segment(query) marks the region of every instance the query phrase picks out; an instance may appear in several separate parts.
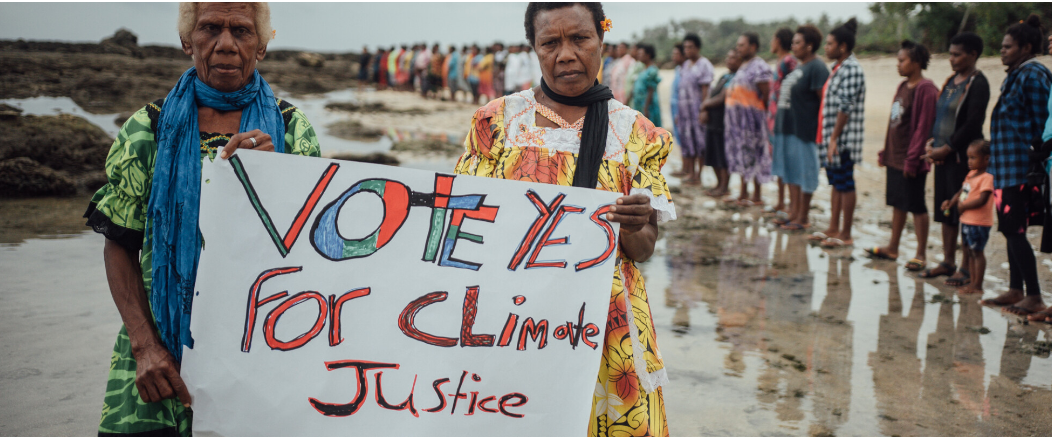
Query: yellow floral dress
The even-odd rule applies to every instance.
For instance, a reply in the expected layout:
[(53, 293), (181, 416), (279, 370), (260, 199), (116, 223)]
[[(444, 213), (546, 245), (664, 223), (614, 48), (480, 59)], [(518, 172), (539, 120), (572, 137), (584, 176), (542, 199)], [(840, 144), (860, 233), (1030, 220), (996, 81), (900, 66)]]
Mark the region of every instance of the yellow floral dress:
[[(661, 388), (668, 380), (657, 344), (655, 331), (643, 278), (633, 260), (627, 258), (619, 248), (613, 279), (606, 334), (588, 429), (589, 436), (668, 436), (668, 431)], [(495, 100), (476, 111), (465, 144), (466, 151), (461, 157), (454, 171), (461, 174), (571, 186), (580, 146), (580, 131), (572, 128), (543, 128), (535, 125), (538, 104), (531, 89)], [(675, 208), (661, 170), (672, 148), (672, 137), (665, 129), (657, 128), (637, 111), (611, 99), (609, 106), (609, 130), (597, 188), (626, 195), (642, 193), (648, 196), (660, 222), (676, 219)]]

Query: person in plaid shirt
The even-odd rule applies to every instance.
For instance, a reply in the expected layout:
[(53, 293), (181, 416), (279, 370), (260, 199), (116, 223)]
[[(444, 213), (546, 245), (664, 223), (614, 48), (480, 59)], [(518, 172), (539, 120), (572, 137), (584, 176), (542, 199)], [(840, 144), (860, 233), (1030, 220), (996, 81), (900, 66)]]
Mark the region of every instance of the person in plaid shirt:
[(824, 231), (814, 233), (809, 239), (822, 242), (822, 247), (833, 248), (853, 245), (851, 234), (856, 198), (853, 170), (854, 164), (861, 161), (864, 128), (865, 78), (862, 68), (853, 52), (858, 22), (852, 17), (848, 22), (832, 30), (826, 38), (825, 52), (827, 57), (835, 61), (823, 91), (816, 141), (820, 159), (827, 172), (829, 182), (833, 187), (831, 199), (831, 217), (829, 227)]
[(1027, 20), (1010, 26), (1003, 39), (1000, 52), (1002, 63), (1008, 67), (1007, 75), (1001, 87), (1001, 95), (994, 108), (991, 118), (991, 153), (990, 171), (994, 177), (994, 195), (998, 221), (998, 230), (1006, 237), (1010, 271), (1010, 290), (992, 299), (981, 300), (982, 304), (1004, 306), (1005, 311), (1018, 315), (1030, 315), (1047, 309), (1040, 295), (1035, 255), (1025, 233), (1030, 219), (1042, 211), (1031, 207), (1032, 194), (1040, 188), (1027, 185), (1030, 146), (1040, 141), (1049, 112), (1047, 105), (1052, 84), (1052, 72), (1034, 59), (1041, 52), (1044, 37), (1039, 18), (1032, 14)]

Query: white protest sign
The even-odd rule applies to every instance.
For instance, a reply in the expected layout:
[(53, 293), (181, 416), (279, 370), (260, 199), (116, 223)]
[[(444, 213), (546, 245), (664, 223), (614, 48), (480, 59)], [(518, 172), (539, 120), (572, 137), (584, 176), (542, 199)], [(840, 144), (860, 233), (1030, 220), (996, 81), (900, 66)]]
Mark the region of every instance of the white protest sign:
[(195, 435), (581, 435), (586, 432), (599, 364), (615, 266), (618, 225), (606, 222), (604, 213), (620, 194), (568, 187), (445, 174), (384, 166), (241, 150), (232, 159), (203, 162), (200, 226), (204, 242), (196, 284), (191, 325), (194, 346), (184, 349), (181, 371), (193, 398)]

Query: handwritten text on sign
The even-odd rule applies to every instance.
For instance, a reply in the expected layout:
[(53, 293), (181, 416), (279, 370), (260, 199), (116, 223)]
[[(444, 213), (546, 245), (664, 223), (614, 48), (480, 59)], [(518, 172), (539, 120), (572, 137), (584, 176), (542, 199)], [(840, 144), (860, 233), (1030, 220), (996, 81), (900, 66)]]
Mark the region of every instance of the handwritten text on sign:
[(280, 154), (241, 151), (230, 160), (204, 161), (200, 225), (204, 241), (193, 306), (193, 348), (185, 350), (182, 371), (194, 398), (195, 434), (256, 435), (579, 435), (586, 429), (598, 367), (616, 255), (618, 226), (605, 220), (605, 213), (620, 194), (591, 190), (481, 178)]

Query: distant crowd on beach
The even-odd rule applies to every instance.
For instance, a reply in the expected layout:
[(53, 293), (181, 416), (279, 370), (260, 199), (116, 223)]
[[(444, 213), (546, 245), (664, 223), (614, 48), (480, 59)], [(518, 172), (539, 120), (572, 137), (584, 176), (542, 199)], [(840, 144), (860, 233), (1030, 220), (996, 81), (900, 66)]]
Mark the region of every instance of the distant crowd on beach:
[(507, 45), (497, 42), (483, 48), (476, 44), (458, 47), (450, 44), (444, 51), (439, 43), (429, 47), (425, 44), (393, 46), (389, 49), (380, 48), (373, 54), (365, 47), (359, 60), (358, 78), (362, 84), (369, 83), (381, 90), (388, 89), (419, 92), (425, 98), (447, 98), (458, 101), (468, 101), (477, 104), (540, 85), (541, 73), (538, 57), (528, 44)]
[[(913, 217), (918, 249), (905, 267), (927, 278), (948, 276), (946, 283), (968, 293), (981, 293), (986, 260), (982, 254), (996, 215), (1009, 252), (1011, 291), (985, 303), (1005, 306), (1007, 311), (1025, 316), (1042, 311), (1034, 252), (1024, 233), (1028, 225), (1043, 223), (1050, 202), (1046, 161), (1051, 149), (1052, 125), (1047, 126), (1052, 72), (1033, 58), (1043, 52), (1045, 35), (1036, 16), (1009, 27), (999, 47), (1008, 75), (993, 113), (989, 138), (982, 132), (991, 86), (975, 63), (988, 43), (972, 32), (959, 33), (950, 42), (950, 61), (954, 74), (940, 86), (923, 76), (930, 60), (930, 50), (919, 42), (903, 41), (898, 56), (898, 72), (904, 79), (894, 96), (884, 146), (876, 161), (886, 169), (886, 202), (892, 211), (891, 239), (886, 246), (865, 249), (872, 258), (894, 260), (899, 257), (899, 246), (908, 216)], [(766, 210), (774, 223), (786, 231), (809, 231), (811, 199), (819, 184), (820, 169), (824, 168), (831, 191), (831, 217), (828, 227), (808, 237), (827, 249), (853, 246), (852, 229), (856, 204), (854, 166), (863, 160), (866, 76), (854, 53), (857, 23), (853, 18), (824, 35), (812, 24), (777, 30), (768, 44), (777, 61), (773, 67), (759, 56), (760, 35), (746, 31), (723, 60), (729, 72), (716, 78), (713, 63), (701, 55), (702, 39), (689, 33), (672, 50), (675, 68), (670, 105), (675, 142), (683, 158), (683, 167), (674, 173), (685, 185), (700, 186), (703, 167), (712, 167), (718, 183), (704, 193), (743, 207), (764, 206), (760, 185), (776, 178), (779, 188), (774, 205)], [(484, 46), (412, 45), (362, 53), (358, 78), (379, 88), (419, 92), (422, 96), (478, 103), (538, 86), (542, 80), (537, 56), (528, 44)], [(603, 62), (598, 79), (613, 92), (614, 98), (643, 114), (658, 127), (663, 124), (657, 87), (661, 80), (653, 45), (623, 43), (603, 45)], [(944, 260), (929, 270), (926, 251), (930, 222), (924, 190), (928, 173), (934, 173), (933, 219), (941, 224)], [(730, 194), (730, 174), (738, 175), (742, 184), (736, 196)], [(1041, 248), (1052, 251), (1052, 232)], [(956, 256), (959, 238), (963, 255), (959, 265)], [(822, 48), (830, 66), (817, 55)]]

